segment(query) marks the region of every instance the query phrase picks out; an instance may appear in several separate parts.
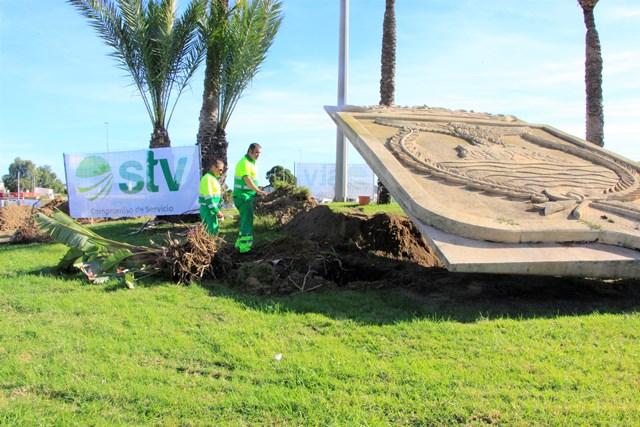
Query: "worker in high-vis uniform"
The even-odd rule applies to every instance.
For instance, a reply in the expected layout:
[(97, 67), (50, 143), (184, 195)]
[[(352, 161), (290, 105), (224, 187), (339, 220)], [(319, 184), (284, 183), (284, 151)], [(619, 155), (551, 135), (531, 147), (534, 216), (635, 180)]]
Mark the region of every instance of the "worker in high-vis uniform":
[(258, 188), (258, 171), (256, 162), (261, 153), (261, 146), (256, 143), (252, 143), (249, 147), (247, 153), (237, 164), (234, 175), (233, 201), (239, 212), (240, 221), (239, 235), (234, 247), (238, 248), (240, 253), (246, 253), (251, 250), (253, 243), (254, 203), (256, 195), (265, 196), (267, 193)]
[(224, 162), (221, 160), (215, 160), (205, 175), (201, 178), (199, 190), (199, 206), (201, 221), (204, 226), (207, 233), (214, 235), (218, 235), (219, 225), (219, 219), (225, 218), (223, 214), (220, 210), (220, 206), (222, 199), (222, 187), (219, 178), (224, 168)]

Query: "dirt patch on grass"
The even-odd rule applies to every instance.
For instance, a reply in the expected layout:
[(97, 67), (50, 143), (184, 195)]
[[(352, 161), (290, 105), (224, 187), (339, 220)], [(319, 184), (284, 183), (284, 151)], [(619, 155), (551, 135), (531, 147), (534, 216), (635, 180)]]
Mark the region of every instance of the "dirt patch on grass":
[[(11, 205), (0, 208), (0, 243), (23, 243), (46, 242), (50, 241), (49, 236), (41, 232), (34, 219), (34, 217), (38, 212), (50, 217), (56, 208), (69, 216), (69, 205), (67, 200), (61, 197), (57, 197), (47, 202), (41, 207)], [(123, 218), (76, 218), (75, 221), (84, 225), (116, 220), (120, 220)]]
[(9, 205), (0, 209), (0, 232), (3, 234), (13, 234), (17, 229), (25, 224), (34, 211), (32, 207), (13, 205)]
[[(471, 304), (477, 304), (480, 311), (523, 302), (528, 306), (551, 307), (570, 313), (597, 310), (611, 304), (617, 308), (636, 307), (640, 304), (640, 280), (597, 280), (585, 278), (574, 278), (481, 274), (457, 274), (448, 272), (420, 233), (406, 217), (392, 214), (367, 215), (359, 212), (333, 212), (327, 205), (318, 205), (314, 200), (285, 193), (268, 195), (255, 204), (259, 214), (277, 217), (283, 237), (256, 245), (251, 253), (240, 255), (231, 242), (222, 242), (213, 249), (202, 242), (185, 246), (184, 254), (173, 258), (183, 259), (169, 272), (173, 279), (182, 277), (182, 282), (195, 282), (204, 274), (228, 283), (244, 292), (266, 295), (345, 289), (374, 289), (395, 287), (415, 299)], [(22, 241), (40, 241), (31, 233), (36, 229), (32, 216), (39, 211), (49, 215), (55, 207), (64, 209), (64, 201), (57, 201), (40, 209), (12, 206), (0, 210), (0, 230), (5, 233), (9, 230)]]
[(244, 291), (260, 294), (283, 294), (340, 289), (361, 289), (398, 288), (411, 297), (420, 300), (473, 304), (477, 304), (480, 310), (509, 310), (511, 306), (552, 307), (562, 312), (577, 313), (613, 307), (620, 309), (639, 306), (640, 302), (640, 280), (607, 280), (567, 277), (451, 273), (445, 270), (432, 249), (411, 222), (404, 216), (385, 214), (367, 215), (360, 213), (335, 213), (328, 206), (320, 205), (308, 211), (301, 211), (281, 228), (286, 237), (256, 246), (253, 254), (239, 255), (230, 244), (225, 248), (226, 270), (225, 280)]
[(399, 215), (379, 214), (372, 216), (359, 213), (336, 213), (326, 206), (321, 205), (308, 210), (301, 210), (281, 228), (286, 236), (277, 240), (257, 245), (251, 254), (239, 254), (230, 247), (226, 249), (226, 260), (232, 264), (226, 266), (230, 283), (253, 292), (264, 294), (300, 292), (314, 290), (344, 288), (374, 288), (399, 285), (416, 285), (423, 281), (425, 270), (442, 271), (442, 264), (418, 231), (408, 219)]
[(61, 198), (55, 198), (41, 207), (11, 205), (0, 208), (0, 234), (4, 239), (1, 243), (23, 243), (46, 242), (50, 240), (49, 236), (41, 232), (34, 220), (34, 216), (39, 213), (50, 216), (53, 211), (62, 207), (67, 203), (65, 199)]
[(264, 197), (257, 198), (255, 204), (255, 213), (258, 215), (274, 217), (281, 226), (289, 222), (297, 213), (310, 211), (318, 205), (317, 201), (307, 191), (282, 187)]

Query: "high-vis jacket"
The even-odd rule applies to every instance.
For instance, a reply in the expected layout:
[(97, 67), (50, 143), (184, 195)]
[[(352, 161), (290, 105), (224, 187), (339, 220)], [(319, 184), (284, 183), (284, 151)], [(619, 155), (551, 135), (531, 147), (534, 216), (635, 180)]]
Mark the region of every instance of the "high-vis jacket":
[(206, 207), (216, 213), (220, 211), (221, 195), (222, 188), (218, 178), (212, 172), (208, 172), (201, 178), (199, 190), (199, 204)]
[(258, 170), (255, 161), (245, 155), (238, 163), (235, 170), (234, 179), (233, 197), (247, 199), (254, 197), (256, 192), (246, 185), (243, 178), (248, 175), (255, 185), (258, 186)]

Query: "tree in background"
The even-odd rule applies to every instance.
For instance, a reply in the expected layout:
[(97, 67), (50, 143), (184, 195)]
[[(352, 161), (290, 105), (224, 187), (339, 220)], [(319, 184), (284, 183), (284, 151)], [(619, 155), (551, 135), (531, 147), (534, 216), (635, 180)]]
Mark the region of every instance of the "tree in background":
[(3, 176), (2, 179), (7, 190), (13, 192), (18, 192), (18, 171), (20, 179), (20, 191), (34, 191), (34, 187), (49, 188), (53, 189), (54, 193), (62, 193), (66, 192), (65, 186), (53, 171), (50, 165), (36, 167), (34, 163), (30, 160), (23, 160), (18, 156), (9, 167), (9, 174)]
[[(385, 12), (383, 23), (383, 36), (382, 41), (381, 64), (380, 97), (380, 105), (387, 106), (393, 105), (395, 93), (395, 72), (396, 50), (396, 37), (395, 0), (386, 0)], [(391, 202), (391, 195), (381, 180), (378, 180), (378, 204), (387, 204)]]
[(46, 165), (42, 166), (37, 166), (35, 173), (35, 177), (36, 187), (46, 188), (50, 188), (56, 193), (66, 193), (66, 187), (52, 170), (51, 165)]
[(585, 62), (586, 106), (586, 140), (600, 146), (604, 146), (604, 116), (603, 109), (602, 76), (603, 62), (601, 52), (601, 46), (596, 28), (594, 14), (594, 9), (599, 0), (577, 0), (583, 10), (584, 20), (587, 31), (586, 35), (585, 52), (586, 57)]
[(276, 165), (269, 170), (266, 174), (266, 178), (269, 182), (269, 184), (275, 188), (285, 185), (297, 186), (297, 179), (294, 175), (290, 170), (279, 165)]
[(200, 146), (203, 172), (207, 170), (214, 159), (222, 159), (228, 166), (227, 155), (228, 144), (225, 130), (231, 116), (243, 92), (258, 72), (275, 37), (282, 20), (281, 3), (276, 0), (238, 0), (230, 10), (227, 0), (209, 0), (209, 7), (206, 21), (202, 31), (207, 47), (203, 100), (196, 143)]
[(66, 0), (72, 5), (76, 7), (83, 16), (87, 18), (103, 40), (113, 49), (112, 55), (120, 67), (129, 72), (143, 100), (153, 126), (153, 131), (150, 142), (150, 148), (170, 147), (170, 141), (167, 129), (173, 112), (179, 98), (195, 72), (205, 53), (203, 41), (198, 34), (198, 23), (204, 12), (205, 0), (192, 0), (180, 18), (176, 17), (177, 0)]
[(33, 190), (34, 179), (36, 175), (36, 168), (34, 163), (30, 160), (23, 160), (18, 156), (9, 166), (9, 173), (2, 177), (6, 190), (13, 192), (17, 192), (19, 186), (21, 192), (28, 192)]

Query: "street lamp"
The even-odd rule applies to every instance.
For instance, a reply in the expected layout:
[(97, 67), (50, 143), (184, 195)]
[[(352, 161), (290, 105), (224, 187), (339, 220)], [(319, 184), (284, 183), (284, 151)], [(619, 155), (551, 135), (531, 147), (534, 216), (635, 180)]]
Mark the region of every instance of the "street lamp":
[[(342, 108), (347, 102), (348, 59), (349, 31), (349, 0), (340, 0), (339, 45), (338, 72), (338, 87), (337, 108)], [(347, 165), (348, 145), (344, 134), (338, 126), (336, 137), (336, 158), (335, 181), (335, 192), (334, 201), (343, 202), (347, 200)]]
[(107, 148), (107, 152), (109, 152), (109, 123), (110, 122), (106, 121), (104, 123), (106, 126), (106, 138)]

